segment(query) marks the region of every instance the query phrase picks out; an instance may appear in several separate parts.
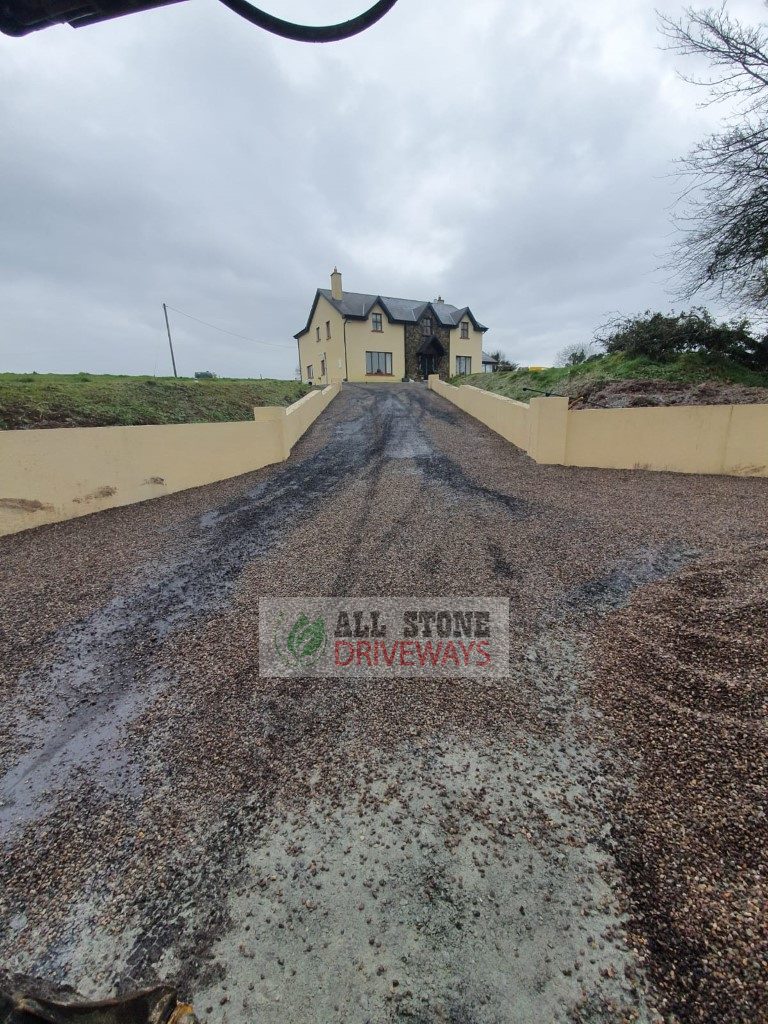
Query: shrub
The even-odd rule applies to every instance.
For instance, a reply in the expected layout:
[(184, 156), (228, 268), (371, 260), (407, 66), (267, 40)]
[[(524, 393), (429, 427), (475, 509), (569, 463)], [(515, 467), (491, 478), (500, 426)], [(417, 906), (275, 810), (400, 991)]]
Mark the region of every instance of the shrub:
[(768, 338), (757, 339), (751, 334), (749, 320), (718, 323), (706, 309), (693, 309), (687, 312), (667, 315), (648, 311), (642, 316), (631, 318), (619, 318), (609, 323), (595, 338), (610, 353), (621, 353), (630, 358), (644, 357), (656, 362), (672, 361), (687, 353), (699, 353), (718, 360), (731, 360), (755, 370), (768, 370)]

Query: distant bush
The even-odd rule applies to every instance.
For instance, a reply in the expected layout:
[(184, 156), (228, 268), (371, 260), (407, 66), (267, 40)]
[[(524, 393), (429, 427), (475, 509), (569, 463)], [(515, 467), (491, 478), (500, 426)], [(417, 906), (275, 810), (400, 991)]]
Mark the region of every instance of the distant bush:
[(509, 360), (501, 350), (497, 350), (490, 353), (490, 358), (496, 360), (497, 364), (495, 368), (495, 372), (513, 372), (518, 368), (518, 364), (511, 360)]
[(558, 352), (555, 361), (555, 365), (559, 367), (569, 367), (592, 361), (601, 357), (601, 353), (595, 352), (596, 342), (593, 341), (588, 343), (577, 343), (566, 346)]
[(718, 360), (731, 360), (756, 371), (768, 370), (768, 336), (756, 339), (751, 332), (749, 321), (717, 322), (706, 309), (695, 309), (678, 314), (646, 313), (640, 317), (615, 319), (596, 335), (596, 340), (609, 353), (621, 353), (630, 358), (643, 357), (656, 362), (670, 362), (688, 353), (699, 353)]

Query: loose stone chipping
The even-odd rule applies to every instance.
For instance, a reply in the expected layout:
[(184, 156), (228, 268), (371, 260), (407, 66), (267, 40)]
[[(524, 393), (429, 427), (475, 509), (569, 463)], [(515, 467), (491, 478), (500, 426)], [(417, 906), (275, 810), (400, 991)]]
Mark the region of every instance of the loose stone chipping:
[[(4, 793), (4, 857), (0, 867), (0, 955), (6, 967), (70, 983), (93, 997), (162, 979), (177, 982), (206, 1020), (493, 1021), (758, 1020), (766, 1004), (758, 979), (761, 920), (754, 924), (749, 971), (725, 961), (692, 1000), (675, 965), (680, 946), (659, 951), (648, 901), (656, 895), (674, 910), (666, 883), (655, 892), (632, 866), (665, 764), (663, 736), (637, 703), (644, 742), (631, 745), (610, 694), (645, 692), (633, 669), (653, 647), (658, 629), (643, 609), (657, 589), (718, 563), (740, 565), (720, 610), (739, 606), (738, 580), (766, 530), (768, 502), (764, 481), (538, 467), (513, 447), (418, 385), (347, 387), (283, 464), (236, 480), (0, 540), (2, 619), (0, 684), (7, 715), (0, 726), (0, 750), (7, 773), (33, 756), (41, 783), (21, 807)], [(358, 685), (331, 680), (259, 679), (257, 605), (259, 594), (446, 594), (506, 595), (511, 606), (511, 677), (502, 684), (398, 680)], [(86, 741), (101, 721), (114, 724), (106, 747), (74, 742), (63, 760), (56, 742), (62, 710)], [(758, 830), (745, 821), (744, 844), (759, 869)], [(754, 781), (734, 774), (732, 798)], [(677, 810), (672, 801), (665, 824), (674, 835)], [(685, 766), (686, 746), (677, 744), (673, 758)], [(127, 697), (143, 697), (121, 717)]]

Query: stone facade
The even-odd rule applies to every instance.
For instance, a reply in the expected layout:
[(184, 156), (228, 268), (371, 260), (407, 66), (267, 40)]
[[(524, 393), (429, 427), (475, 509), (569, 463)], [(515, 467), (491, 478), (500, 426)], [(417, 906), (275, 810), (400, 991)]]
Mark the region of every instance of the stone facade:
[(444, 353), (436, 358), (435, 372), (439, 375), (440, 379), (445, 380), (449, 379), (450, 361), (450, 328), (442, 326), (432, 315), (432, 328), (429, 336), (422, 335), (422, 323), (405, 324), (405, 376), (415, 379), (420, 379), (423, 375), (418, 350), (427, 342), (434, 338), (442, 347)]

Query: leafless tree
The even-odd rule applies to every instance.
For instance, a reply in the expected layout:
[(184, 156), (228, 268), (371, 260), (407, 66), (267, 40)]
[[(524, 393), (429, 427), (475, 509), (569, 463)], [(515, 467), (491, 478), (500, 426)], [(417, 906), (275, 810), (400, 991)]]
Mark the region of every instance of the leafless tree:
[(678, 206), (677, 217), (682, 233), (671, 262), (682, 283), (681, 295), (688, 298), (703, 289), (714, 289), (724, 298), (768, 311), (768, 26), (747, 27), (728, 14), (725, 4), (717, 9), (696, 10), (689, 7), (679, 21), (660, 15), (661, 30), (672, 50), (684, 56), (704, 57), (712, 69), (708, 77), (683, 76), (685, 80), (709, 90), (705, 105), (727, 102), (729, 107), (722, 130), (704, 139), (680, 163), (688, 182)]
[(589, 358), (599, 354), (599, 346), (596, 340), (584, 343), (573, 343), (566, 346), (557, 353), (555, 359), (555, 365), (559, 367), (575, 366), (588, 360)]

